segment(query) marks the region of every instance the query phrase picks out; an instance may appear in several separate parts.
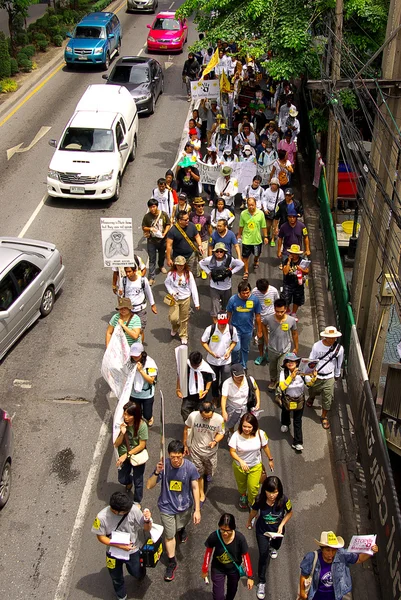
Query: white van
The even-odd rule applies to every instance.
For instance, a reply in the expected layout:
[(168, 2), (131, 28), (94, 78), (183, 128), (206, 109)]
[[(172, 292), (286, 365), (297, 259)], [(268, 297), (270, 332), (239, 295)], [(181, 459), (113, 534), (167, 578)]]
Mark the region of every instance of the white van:
[(138, 118), (136, 104), (128, 90), (122, 86), (112, 86), (104, 84), (90, 85), (79, 102), (72, 117), (65, 128), (60, 141), (50, 139), (49, 144), (56, 148), (48, 170), (47, 183), (48, 194), (53, 197), (60, 198), (110, 199), (117, 200), (120, 194), (121, 180), (127, 162), (135, 159), (138, 131)]

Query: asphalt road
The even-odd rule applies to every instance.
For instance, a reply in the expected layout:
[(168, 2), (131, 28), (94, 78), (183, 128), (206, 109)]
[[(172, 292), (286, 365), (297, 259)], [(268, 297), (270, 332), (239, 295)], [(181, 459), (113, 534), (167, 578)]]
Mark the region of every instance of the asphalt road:
[[(119, 488), (112, 453), (109, 416), (115, 405), (99, 372), (104, 346), (105, 331), (116, 301), (111, 292), (111, 274), (102, 265), (99, 218), (103, 216), (132, 216), (138, 232), (134, 239), (142, 256), (146, 257), (140, 226), (150, 192), (158, 178), (173, 164), (189, 108), (181, 81), (181, 70), (185, 55), (159, 56), (162, 65), (173, 63), (165, 72), (165, 90), (151, 118), (141, 118), (137, 159), (125, 172), (120, 200), (115, 204), (52, 200), (46, 197), (46, 172), (53, 151), (46, 140), (59, 137), (79, 98), (90, 83), (102, 82), (101, 72), (61, 70), (0, 128), (1, 212), (0, 235), (18, 235), (43, 198), (43, 205), (25, 236), (57, 243), (66, 266), (66, 282), (51, 315), (35, 324), (3, 360), (0, 372), (1, 405), (14, 416), (15, 451), (11, 500), (0, 516), (2, 559), (0, 565), (0, 597), (12, 600), (114, 598), (105, 563), (105, 551), (89, 530), (95, 514), (107, 504), (111, 493)], [(278, 473), (295, 508), (279, 558), (270, 567), (267, 599), (286, 600), (296, 596), (299, 561), (323, 528), (339, 530), (339, 517), (327, 438), (314, 412), (304, 419), (305, 452), (297, 457), (291, 448), (291, 438), (281, 435), (277, 408), (263, 391), (261, 425), (268, 433)], [(256, 568), (256, 544), (252, 533), (245, 530), (246, 515), (236, 508), (238, 500), (225, 441), (219, 453), (219, 470), (202, 513), (202, 525), (191, 529), (187, 546), (178, 549), (179, 568), (174, 583), (165, 584), (161, 565), (139, 586), (129, 581), (129, 598), (171, 597), (201, 599), (212, 597), (199, 576), (205, 538), (215, 529), (219, 514), (226, 510), (236, 515), (239, 527), (247, 536)], [(159, 386), (166, 396), (166, 436), (170, 439), (183, 435), (178, 399), (174, 395), (175, 376), (174, 343), (170, 339), (166, 307), (162, 302), (164, 288), (162, 276), (158, 275), (154, 291), (159, 315), (148, 314), (147, 351), (159, 364)], [(150, 15), (126, 15), (122, 9), (119, 13), (124, 29), (123, 54), (137, 54), (145, 43)], [(198, 348), (201, 332), (210, 322), (208, 283), (199, 281), (202, 310), (191, 317), (190, 349)], [(303, 308), (300, 330), (301, 352), (306, 353), (317, 336), (310, 304)], [(259, 276), (268, 276), (274, 285), (279, 285), (278, 262), (270, 248), (264, 255)], [(29, 144), (42, 126), (52, 128), (30, 151), (15, 154), (8, 162), (6, 151), (20, 143)], [(159, 448), (159, 422), (157, 418), (148, 443), (151, 458), (145, 474), (150, 474), (157, 459)], [(157, 522), (157, 489), (145, 494), (143, 505), (152, 509)], [(252, 363), (251, 370), (265, 390), (269, 372), (266, 367), (255, 368)], [(242, 586), (237, 598), (255, 597)], [(160, 10), (169, 8), (171, 1), (158, 3)]]

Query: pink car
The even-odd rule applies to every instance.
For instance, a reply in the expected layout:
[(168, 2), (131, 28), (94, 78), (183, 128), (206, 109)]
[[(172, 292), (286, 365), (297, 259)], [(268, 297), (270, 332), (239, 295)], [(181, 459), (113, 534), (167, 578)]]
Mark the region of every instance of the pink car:
[(167, 51), (165, 52), (177, 51), (181, 52), (187, 40), (188, 30), (186, 19), (180, 19), (175, 17), (175, 12), (160, 12), (156, 17), (152, 25), (146, 25), (150, 30), (147, 40), (147, 51)]

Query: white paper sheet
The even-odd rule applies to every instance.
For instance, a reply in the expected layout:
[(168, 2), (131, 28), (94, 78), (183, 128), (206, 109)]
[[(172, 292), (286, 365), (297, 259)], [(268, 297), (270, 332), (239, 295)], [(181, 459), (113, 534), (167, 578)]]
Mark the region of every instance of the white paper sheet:
[(373, 534), (369, 535), (360, 535), (352, 537), (348, 549), (349, 552), (358, 553), (362, 553), (372, 555), (374, 554), (371, 549), (371, 545), (372, 546), (376, 544), (376, 535)]
[(128, 560), (130, 554), (129, 552), (113, 546), (113, 544), (127, 544), (127, 545), (131, 543), (130, 536), (129, 532), (113, 531), (111, 535), (111, 540), (109, 548), (110, 555), (115, 558), (124, 560)]

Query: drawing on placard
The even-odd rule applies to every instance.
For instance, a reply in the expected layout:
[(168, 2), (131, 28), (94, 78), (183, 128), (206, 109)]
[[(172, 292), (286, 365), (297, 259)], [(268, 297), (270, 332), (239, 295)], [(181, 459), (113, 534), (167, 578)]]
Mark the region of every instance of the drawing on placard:
[(129, 246), (125, 238), (125, 234), (120, 231), (112, 231), (110, 235), (107, 239), (105, 243), (105, 255), (107, 258), (111, 258), (117, 255), (128, 256), (129, 254)]

